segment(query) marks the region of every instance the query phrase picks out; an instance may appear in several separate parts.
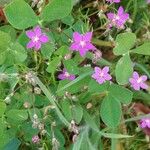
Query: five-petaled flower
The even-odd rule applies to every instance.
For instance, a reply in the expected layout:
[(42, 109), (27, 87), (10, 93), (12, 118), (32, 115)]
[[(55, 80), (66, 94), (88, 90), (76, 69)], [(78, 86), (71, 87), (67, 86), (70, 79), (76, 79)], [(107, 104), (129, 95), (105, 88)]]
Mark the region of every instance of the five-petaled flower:
[(26, 31), (26, 35), (31, 39), (27, 44), (27, 48), (35, 48), (35, 50), (39, 50), (41, 48), (41, 44), (43, 43), (47, 43), (49, 40), (48, 36), (47, 36), (43, 33), (42, 32), (40, 27), (38, 26), (37, 26), (32, 30), (30, 30)]
[(133, 72), (133, 74), (132, 78), (129, 79), (129, 81), (131, 85), (132, 88), (133, 86), (133, 89), (138, 90), (140, 90), (140, 88), (145, 89), (149, 88), (148, 87), (148, 85), (144, 82), (147, 80), (147, 76), (146, 75), (138, 76), (140, 75), (136, 72)]
[(95, 67), (94, 70), (94, 74), (92, 75), (92, 79), (93, 78), (100, 84), (104, 83), (107, 79), (108, 81), (112, 79), (111, 75), (107, 72), (109, 72), (109, 68), (110, 67), (106, 66), (102, 69), (98, 67)]
[(68, 79), (69, 80), (74, 80), (75, 79), (75, 75), (71, 74), (69, 74), (65, 68), (64, 68), (61, 74), (58, 75), (58, 78), (62, 80)]
[(124, 10), (122, 6), (120, 6), (118, 10), (117, 14), (113, 13), (107, 13), (107, 16), (110, 22), (109, 24), (109, 28), (113, 27), (113, 26), (119, 29), (125, 28), (124, 27), (125, 22), (129, 19), (129, 14), (124, 12)]
[(107, 2), (114, 3), (120, 3), (120, 0), (106, 0)]
[(150, 118), (144, 118), (140, 120), (140, 127), (143, 128), (150, 128)]
[(79, 51), (79, 52), (82, 57), (86, 55), (86, 53), (90, 50), (96, 50), (96, 48), (91, 42), (92, 36), (92, 32), (88, 32), (84, 34), (81, 34), (77, 32), (74, 32), (73, 35), (73, 42), (70, 47), (71, 50), (75, 51)]

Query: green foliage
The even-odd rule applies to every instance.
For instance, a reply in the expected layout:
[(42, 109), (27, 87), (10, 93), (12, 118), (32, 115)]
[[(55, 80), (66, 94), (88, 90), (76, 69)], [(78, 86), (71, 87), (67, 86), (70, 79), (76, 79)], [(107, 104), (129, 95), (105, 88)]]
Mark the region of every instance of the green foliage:
[(150, 53), (150, 43), (148, 42), (145, 43), (136, 48), (131, 51), (133, 53), (145, 55), (148, 55), (149, 57)]
[(100, 112), (103, 122), (108, 126), (112, 128), (114, 128), (118, 126), (120, 122), (122, 113), (121, 110), (121, 105), (119, 101), (114, 97), (113, 98), (110, 94), (109, 96), (106, 96), (103, 100), (102, 104), (101, 105)]
[[(26, 149), (58, 149), (63, 150), (67, 149), (78, 150), (116, 149), (117, 147), (132, 150), (134, 146), (130, 148), (129, 141), (135, 141), (135, 143), (143, 142), (145, 137), (141, 132), (135, 130), (140, 120), (145, 115), (139, 116), (137, 115), (145, 112), (147, 108), (143, 105), (149, 105), (150, 96), (149, 89), (139, 91), (135, 91), (129, 80), (135, 70), (141, 75), (147, 74), (149, 80), (150, 73), (148, 69), (149, 67), (150, 44), (149, 39), (149, 6), (146, 2), (141, 0), (129, 1), (123, 1), (116, 5), (111, 3), (106, 12), (102, 14), (98, 13), (98, 9), (103, 8), (106, 4), (104, 0), (103, 4), (99, 1), (93, 5), (91, 0), (77, 2), (76, 0), (45, 0), (41, 1), (21, 0), (0, 0), (0, 150), (7, 150), (11, 149), (15, 150)], [(124, 24), (124, 28), (117, 29), (113, 28), (108, 29), (108, 23), (112, 23), (107, 18), (107, 12), (116, 12), (120, 5), (123, 6), (124, 10), (128, 13), (131, 19)], [(93, 36), (89, 42), (96, 46), (97, 50), (90, 49), (84, 57), (80, 57), (79, 48), (72, 52), (70, 45), (75, 41), (80, 39), (76, 46), (82, 46), (82, 51), (84, 48), (81, 43), (82, 40), (88, 43), (88, 38), (82, 35), (82, 38), (73, 36), (74, 31), (83, 34), (89, 32), (93, 32)], [(97, 78), (104, 78), (107, 73), (111, 75), (113, 79), (100, 84), (91, 76), (95, 73), (94, 67), (104, 68), (105, 66), (109, 66), (109, 72), (97, 73)], [(64, 68), (71, 74), (75, 75), (75, 79), (71, 80), (65, 79), (61, 81), (58, 77)], [(27, 45), (31, 40), (34, 43), (40, 40), (42, 47), (38, 50), (34, 48), (27, 49)], [(39, 26), (42, 32), (38, 37), (31, 32), (30, 38), (26, 35), (26, 31), (31, 30), (35, 32), (34, 27)], [(137, 106), (142, 103), (144, 109), (136, 109), (136, 116), (132, 118), (132, 112), (138, 100)], [(38, 135), (40, 139), (40, 143), (33, 143), (32, 137)], [(41, 37), (45, 35), (50, 39), (46, 44)], [(148, 149), (145, 143), (141, 150)], [(128, 140), (119, 140), (123, 138), (128, 138)], [(102, 51), (102, 56), (98, 53)], [(149, 81), (144, 82), (149, 85)], [(111, 39), (115, 39), (114, 43)], [(112, 142), (110, 147), (110, 139)], [(137, 135), (140, 134), (140, 139)], [(137, 139), (132, 136), (133, 134)]]
[(52, 0), (44, 9), (41, 15), (42, 20), (47, 21), (51, 21), (64, 18), (65, 17), (71, 12), (72, 8), (72, 0)]
[(133, 64), (131, 60), (129, 55), (127, 54), (124, 55), (124, 56), (120, 58), (120, 59), (117, 63), (115, 70), (116, 79), (118, 83), (118, 84), (123, 85), (128, 83), (129, 82), (129, 78), (132, 76), (133, 70)]
[(114, 54), (117, 55), (122, 55), (128, 53), (130, 49), (134, 46), (136, 39), (136, 35), (133, 33), (128, 32), (126, 33), (122, 33), (117, 35), (115, 42), (115, 48), (113, 50)]
[(6, 6), (4, 12), (5, 10), (5, 14), (10, 24), (14, 27), (18, 29), (25, 29), (32, 26), (36, 25), (38, 21), (38, 19), (31, 7), (23, 0), (14, 0), (14, 1), (10, 3), (10, 4)]

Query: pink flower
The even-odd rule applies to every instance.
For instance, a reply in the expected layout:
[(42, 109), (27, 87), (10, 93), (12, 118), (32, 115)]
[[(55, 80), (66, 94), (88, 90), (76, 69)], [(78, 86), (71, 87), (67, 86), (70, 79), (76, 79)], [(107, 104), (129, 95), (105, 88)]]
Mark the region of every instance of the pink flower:
[(150, 2), (150, 0), (145, 1), (147, 2), (148, 5)]
[(140, 75), (136, 72), (133, 72), (133, 74), (132, 78), (129, 79), (129, 81), (131, 85), (132, 88), (133, 86), (133, 89), (138, 90), (140, 90), (140, 88), (145, 89), (149, 88), (148, 87), (148, 85), (144, 83), (147, 79), (147, 76), (146, 75), (138, 76)]
[(95, 67), (94, 70), (95, 71), (93, 75), (92, 74), (92, 78), (93, 78), (100, 84), (104, 83), (107, 79), (108, 81), (112, 79), (111, 75), (107, 72), (109, 72), (109, 67), (107, 66), (102, 69), (98, 67)]
[(32, 142), (35, 143), (39, 143), (40, 140), (38, 135), (36, 135), (32, 137)]
[(119, 3), (121, 1), (119, 0), (106, 0), (107, 2), (114, 3)]
[(150, 128), (150, 118), (144, 118), (140, 120), (140, 127), (143, 128)]
[(69, 80), (74, 80), (75, 79), (75, 75), (71, 74), (68, 73), (66, 69), (65, 70), (64, 68), (62, 73), (58, 75), (58, 78), (62, 80), (68, 79)]
[(30, 30), (26, 31), (26, 35), (31, 39), (27, 45), (27, 48), (35, 48), (35, 50), (39, 50), (41, 48), (41, 44), (43, 43), (47, 43), (49, 40), (48, 36), (47, 36), (43, 33), (42, 32), (40, 27), (38, 26), (37, 26), (32, 30)]
[(79, 51), (79, 52), (82, 57), (86, 55), (86, 53), (90, 50), (96, 50), (96, 47), (92, 45), (91, 41), (92, 37), (92, 32), (88, 32), (84, 34), (81, 34), (77, 32), (74, 32), (73, 35), (73, 42), (70, 47), (71, 50), (75, 51)]
[(129, 14), (124, 12), (124, 10), (122, 6), (120, 6), (118, 10), (117, 14), (111, 13), (107, 13), (107, 16), (110, 22), (109, 25), (110, 28), (114, 26), (117, 28), (124, 28), (125, 21), (126, 22), (129, 18)]

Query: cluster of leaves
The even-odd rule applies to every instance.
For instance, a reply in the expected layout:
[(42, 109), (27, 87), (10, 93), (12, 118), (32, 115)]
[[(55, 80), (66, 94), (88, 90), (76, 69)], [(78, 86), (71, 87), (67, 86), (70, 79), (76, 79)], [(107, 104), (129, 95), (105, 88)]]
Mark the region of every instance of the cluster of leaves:
[[(67, 149), (79, 150), (85, 149), (89, 150), (104, 149), (103, 144), (106, 138), (112, 139), (112, 150), (117, 139), (126, 138), (131, 138), (133, 135), (128, 135), (120, 129), (126, 122), (126, 117), (130, 117), (130, 108), (126, 113), (124, 109), (131, 105), (133, 100), (140, 99), (144, 99), (149, 100), (149, 96), (148, 91), (136, 92), (129, 87), (129, 79), (132, 75), (134, 70), (138, 70), (142, 73), (146, 74), (150, 79), (150, 73), (144, 66), (135, 62), (139, 55), (150, 56), (150, 41), (141, 38), (143, 27), (138, 19), (137, 10), (139, 8), (139, 12), (147, 7), (145, 2), (134, 0), (131, 2), (126, 2), (122, 1), (122, 3), (131, 14), (131, 18), (133, 21), (133, 25), (129, 24), (134, 33), (125, 30), (117, 31), (113, 29), (106, 35), (103, 33), (106, 28), (107, 19), (103, 16), (105, 13), (104, 7), (106, 4), (101, 2), (97, 4), (99, 9), (95, 12), (103, 12), (102, 18), (98, 18), (96, 24), (92, 23), (95, 13), (91, 12), (96, 9), (94, 8), (87, 10), (87, 6), (90, 7), (92, 3), (83, 4), (83, 8), (79, 9), (80, 4), (73, 8), (75, 2), (71, 0), (56, 0), (48, 1), (44, 0), (40, 8), (31, 8), (31, 1), (27, 0), (11, 0), (6, 3), (2, 0), (2, 9), (6, 19), (0, 25), (0, 95), (0, 149), (9, 150), (42, 148), (46, 150), (51, 149)], [(78, 53), (72, 53), (69, 48), (73, 33), (76, 32), (84, 33), (94, 29), (95, 37), (92, 42), (99, 48), (105, 51), (111, 51), (115, 59), (108, 61), (102, 58), (93, 63), (94, 54), (89, 52), (85, 57), (81, 57)], [(25, 48), (29, 40), (24, 32), (37, 25), (40, 25), (42, 29), (50, 39), (48, 43), (43, 44), (39, 52)], [(113, 78), (113, 83), (107, 82), (101, 85), (96, 82), (91, 76), (93, 72), (93, 67), (98, 66), (102, 67), (106, 65), (110, 67)], [(57, 75), (65, 67), (69, 73), (76, 75), (76, 79), (72, 81), (66, 80), (58, 80)], [(37, 134), (40, 139), (40, 143), (32, 143), (32, 139)], [(149, 18), (143, 21), (146, 32), (149, 27)], [(147, 8), (142, 15), (148, 16)], [(114, 3), (108, 7), (116, 8)], [(110, 36), (115, 39), (113, 42), (109, 38)], [(136, 6), (132, 9), (132, 3)], [(100, 33), (102, 36), (98, 38)], [(92, 15), (87, 14), (92, 13)]]

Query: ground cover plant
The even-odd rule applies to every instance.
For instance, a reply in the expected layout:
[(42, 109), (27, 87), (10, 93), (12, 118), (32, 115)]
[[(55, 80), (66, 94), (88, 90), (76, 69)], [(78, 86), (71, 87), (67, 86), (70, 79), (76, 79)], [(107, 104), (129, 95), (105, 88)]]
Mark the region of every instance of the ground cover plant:
[(150, 70), (150, 1), (148, 0), (0, 0), (0, 150), (110, 150), (146, 150), (150, 149), (150, 90), (149, 86)]

